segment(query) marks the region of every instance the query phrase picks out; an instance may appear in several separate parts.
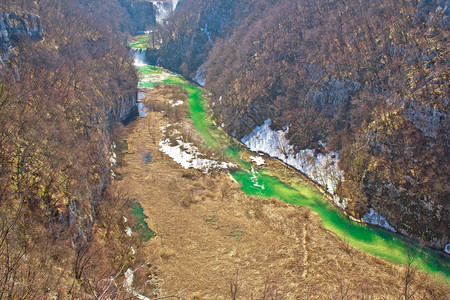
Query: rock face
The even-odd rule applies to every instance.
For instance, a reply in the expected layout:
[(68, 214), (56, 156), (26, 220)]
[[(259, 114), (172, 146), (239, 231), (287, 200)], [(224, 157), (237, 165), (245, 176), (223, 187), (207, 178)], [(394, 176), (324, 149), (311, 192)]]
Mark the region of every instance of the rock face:
[(155, 7), (153, 2), (147, 1), (123, 1), (122, 5), (125, 7), (130, 15), (131, 19), (135, 24), (135, 30), (138, 32), (143, 32), (149, 30), (151, 26), (156, 25), (156, 20), (155, 18), (156, 14)]
[(169, 17), (170, 13), (174, 11), (178, 2), (178, 0), (170, 0), (166, 1), (152, 1), (156, 9), (156, 21), (159, 23), (163, 22), (163, 21)]
[(13, 12), (0, 11), (0, 62), (3, 62), (9, 59), (14, 52), (13, 47), (19, 41), (24, 38), (32, 38), (38, 40), (42, 39), (43, 35), (43, 30), (42, 32), (40, 17), (34, 14), (17, 13)]

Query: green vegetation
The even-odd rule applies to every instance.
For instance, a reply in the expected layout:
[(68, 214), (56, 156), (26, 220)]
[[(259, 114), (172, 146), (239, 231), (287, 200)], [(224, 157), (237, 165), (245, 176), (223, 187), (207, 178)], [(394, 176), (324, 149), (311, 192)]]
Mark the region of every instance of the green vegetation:
[(150, 48), (151, 46), (151, 40), (150, 36), (146, 35), (142, 36), (139, 36), (133, 37), (129, 43), (128, 42), (128, 47), (130, 47), (132, 49), (144, 50)]
[(132, 210), (133, 214), (136, 219), (136, 222), (135, 227), (139, 235), (139, 239), (142, 241), (148, 241), (154, 236), (154, 232), (149, 228), (146, 221), (144, 220), (148, 218), (144, 213), (143, 209), (140, 203), (136, 201), (135, 200), (132, 204)]
[(146, 43), (139, 42), (136, 42), (128, 44), (129, 47), (133, 49), (135, 49), (144, 50), (148, 48), (148, 47)]

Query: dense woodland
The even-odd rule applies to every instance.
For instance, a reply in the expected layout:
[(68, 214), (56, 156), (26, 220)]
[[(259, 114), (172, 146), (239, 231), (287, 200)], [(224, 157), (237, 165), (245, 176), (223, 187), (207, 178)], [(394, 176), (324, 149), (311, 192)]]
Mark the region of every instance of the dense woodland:
[(3, 62), (0, 76), (0, 299), (95, 298), (125, 297), (128, 293), (123, 286), (123, 272), (135, 263), (130, 245), (138, 249), (138, 241), (125, 234), (123, 216), (127, 216), (132, 227), (133, 219), (125, 196), (105, 190), (111, 177), (111, 156), (114, 149), (113, 130), (121, 119), (126, 117), (135, 103), (137, 94), (137, 77), (129, 51), (123, 44), (129, 29), (134, 31), (137, 25), (131, 22), (129, 13), (119, 1), (50, 0), (32, 1), (17, 1), (1, 0), (0, 11), (17, 13), (15, 21), (19, 25), (29, 12), (39, 16), (44, 37), (29, 37), (19, 32), (11, 35), (9, 60)]
[[(346, 179), (340, 187), (339, 195), (351, 199), (349, 210), (357, 216), (372, 206), (387, 215), (394, 226), (429, 243), (448, 234), (448, 85), (448, 11), (438, 8), (437, 1), (418, 1), (294, 0), (182, 0), (172, 18), (159, 31), (163, 40), (160, 56), (162, 64), (191, 78), (202, 63), (207, 69), (207, 85), (219, 100), (214, 107), (216, 119), (241, 137), (270, 117), (276, 129), (291, 124), (289, 139), (300, 148), (315, 147), (317, 151), (340, 150)], [(139, 238), (126, 235), (125, 227), (135, 224), (127, 195), (109, 189), (113, 153), (125, 145), (116, 141), (115, 130), (128, 115), (136, 102), (138, 80), (129, 51), (124, 45), (130, 32), (146, 29), (155, 22), (154, 12), (146, 1), (122, 0), (0, 0), (0, 12), (15, 12), (17, 22), (31, 14), (40, 19), (43, 35), (31, 36), (17, 32), (0, 49), (8, 52), (8, 59), (0, 63), (0, 299), (36, 299), (59, 298), (88, 299), (133, 298), (132, 292), (126, 288), (124, 273), (127, 269), (140, 270), (144, 279), (147, 275), (147, 264), (133, 254), (140, 248)], [(319, 148), (318, 140), (326, 141), (329, 149)]]
[[(161, 64), (192, 78), (202, 63), (206, 70), (206, 87), (211, 90), (217, 100), (213, 108), (218, 124), (224, 123), (226, 130), (241, 138), (270, 117), (275, 130), (290, 125), (289, 140), (299, 149), (314, 148), (317, 152), (335, 150), (340, 151), (341, 157), (340, 167), (345, 171), (345, 180), (339, 185), (338, 196), (349, 199), (348, 212), (359, 218), (372, 207), (387, 217), (390, 224), (401, 232), (428, 244), (442, 249), (449, 237), (449, 151), (448, 146), (450, 121), (448, 108), (449, 94), (448, 85), (449, 65), (448, 38), (450, 33), (448, 1), (387, 0), (373, 1), (341, 0), (276, 0), (231, 1), (217, 0), (182, 0), (166, 27), (161, 30), (164, 43), (161, 53)], [(326, 141), (326, 150), (319, 141)]]

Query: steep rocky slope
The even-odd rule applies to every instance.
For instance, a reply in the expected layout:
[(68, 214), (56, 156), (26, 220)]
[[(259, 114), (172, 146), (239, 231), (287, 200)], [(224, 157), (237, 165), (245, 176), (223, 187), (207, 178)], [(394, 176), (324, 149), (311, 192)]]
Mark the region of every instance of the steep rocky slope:
[(448, 108), (448, 53), (449, 17), (448, 2), (439, 0), (415, 1), (297, 1), (289, 0), (232, 1), (210, 0), (199, 1), (183, 0), (163, 33), (164, 45), (160, 55), (163, 65), (193, 78), (201, 64), (206, 87), (212, 91), (216, 99), (212, 104), (217, 121), (231, 134), (241, 139), (270, 118), (272, 130), (281, 130), (291, 146), (289, 155), (293, 157), (302, 150), (313, 151), (310, 160), (334, 152), (340, 156), (339, 167), (344, 172), (343, 179), (336, 182), (335, 194), (338, 204), (353, 216), (360, 218), (369, 212), (379, 212), (395, 230), (442, 250), (449, 240), (448, 135), (450, 124)]
[(109, 193), (107, 187), (112, 175), (111, 169), (115, 159), (114, 129), (135, 107), (137, 95), (137, 77), (129, 51), (122, 43), (126, 35), (120, 28), (132, 28), (127, 11), (117, 1), (99, 2), (71, 0), (64, 1), (48, 0), (44, 1), (5, 1), (0, 4), (0, 41), (4, 66), (0, 72), (0, 299), (29, 298), (33, 299), (60, 298), (91, 298), (102, 294), (112, 298), (127, 292), (111, 278), (123, 277), (122, 269), (133, 264), (131, 244), (137, 249), (136, 241), (126, 235), (124, 229), (124, 215), (132, 222), (126, 197)]
[(41, 27), (40, 17), (34, 14), (28, 14), (9, 12), (4, 12), (0, 12), (0, 63), (9, 59), (11, 54), (13, 53), (13, 46), (18, 40), (29, 37), (35, 39), (41, 39), (43, 35)]

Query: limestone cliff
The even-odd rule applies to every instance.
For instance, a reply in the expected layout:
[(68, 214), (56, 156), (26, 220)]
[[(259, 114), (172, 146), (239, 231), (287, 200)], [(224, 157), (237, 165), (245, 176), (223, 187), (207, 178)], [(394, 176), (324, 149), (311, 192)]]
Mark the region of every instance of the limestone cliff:
[(21, 39), (28, 38), (39, 40), (43, 38), (43, 30), (42, 32), (40, 17), (34, 14), (19, 13), (13, 12), (0, 11), (0, 64), (9, 59), (11, 55), (14, 55), (14, 47)]

